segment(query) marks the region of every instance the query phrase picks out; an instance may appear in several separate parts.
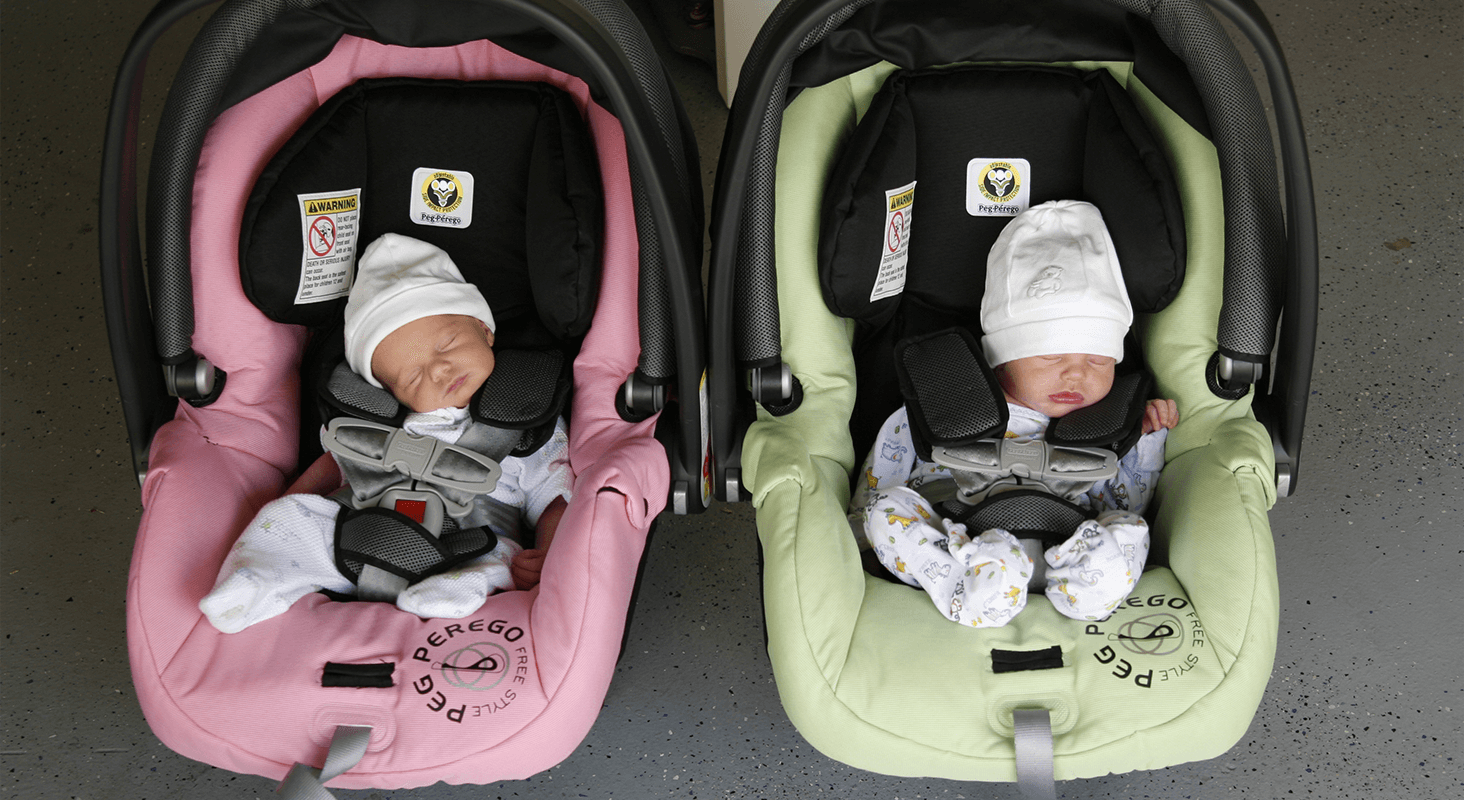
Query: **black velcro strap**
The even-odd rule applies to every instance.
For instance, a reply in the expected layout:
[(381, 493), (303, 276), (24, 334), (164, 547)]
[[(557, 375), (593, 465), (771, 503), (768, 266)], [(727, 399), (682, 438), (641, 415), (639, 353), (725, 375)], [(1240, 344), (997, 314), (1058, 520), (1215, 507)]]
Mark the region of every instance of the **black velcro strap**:
[(895, 346), (895, 365), (901, 391), (909, 410), (918, 456), (930, 460), (932, 446), (961, 447), (986, 438), (999, 438), (1005, 432), (1009, 417), (1004, 395), (994, 372), (987, 364), (972, 333), (962, 328), (950, 328), (933, 334), (905, 339)]
[(1000, 673), (1061, 668), (1063, 664), (1061, 646), (1053, 646), (1042, 650), (1030, 651), (1019, 651), (994, 649), (991, 651), (993, 672)]
[(392, 678), (395, 667), (395, 662), (359, 664), (351, 664), (328, 662), (325, 664), (321, 686), (326, 687), (376, 688), (389, 688), (395, 685)]
[(995, 528), (1006, 530), (1018, 538), (1033, 538), (1042, 540), (1046, 544), (1056, 544), (1065, 540), (1086, 520), (1093, 517), (1090, 513), (1076, 504), (1044, 491), (1020, 489), (994, 494), (976, 505), (967, 506), (954, 499), (943, 504), (940, 510), (943, 516), (966, 526), (973, 535)]
[(413, 583), (493, 550), (497, 543), (496, 535), (483, 527), (458, 530), (450, 518), (445, 521), (441, 538), (435, 537), (425, 528), (407, 516), (387, 508), (374, 507), (358, 510), (345, 509), (337, 517), (335, 536), (335, 563), (338, 570), (353, 581), (358, 581), (364, 565), (372, 565)]

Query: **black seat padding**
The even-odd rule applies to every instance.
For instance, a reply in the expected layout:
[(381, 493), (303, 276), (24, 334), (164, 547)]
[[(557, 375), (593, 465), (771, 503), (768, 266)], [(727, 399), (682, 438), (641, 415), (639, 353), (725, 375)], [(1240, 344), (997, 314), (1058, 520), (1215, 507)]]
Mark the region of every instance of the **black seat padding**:
[[(241, 233), (241, 279), (247, 295), (270, 319), (323, 330), (339, 321), (346, 297), (317, 302), (297, 302), (306, 243), (301, 197), (360, 190), (354, 256), (382, 234), (392, 232), (427, 241), (447, 251), (468, 281), (481, 288), (496, 317), (499, 346), (534, 349), (559, 346), (585, 334), (597, 299), (603, 211), (598, 169), (589, 132), (569, 94), (548, 84), (500, 81), (469, 82), (407, 78), (364, 79), (340, 91), (317, 110), (279, 151), (258, 179), (247, 206)], [(422, 224), (412, 216), (412, 198), (423, 194), (419, 171), (426, 168), (473, 176), (471, 221), (461, 227)]]
[[(1025, 159), (1031, 166), (1025, 179), (1031, 205), (1062, 199), (1086, 200), (1099, 208), (1111, 233), (1135, 313), (1159, 311), (1177, 295), (1185, 273), (1185, 231), (1178, 189), (1163, 153), (1128, 95), (1104, 69), (1091, 70), (1038, 66), (964, 66), (894, 72), (886, 81), (830, 171), (821, 211), (819, 266), (824, 301), (835, 314), (856, 320), (855, 358), (859, 391), (851, 424), (857, 451), (867, 450), (879, 425), (901, 402), (893, 355), (897, 341), (962, 326), (978, 336), (987, 254), (1011, 215), (973, 216), (967, 212), (967, 167), (973, 159)], [(915, 183), (903, 292), (871, 300), (887, 244), (888, 192)], [(1130, 336), (1125, 350), (1137, 356), (1136, 337)]]

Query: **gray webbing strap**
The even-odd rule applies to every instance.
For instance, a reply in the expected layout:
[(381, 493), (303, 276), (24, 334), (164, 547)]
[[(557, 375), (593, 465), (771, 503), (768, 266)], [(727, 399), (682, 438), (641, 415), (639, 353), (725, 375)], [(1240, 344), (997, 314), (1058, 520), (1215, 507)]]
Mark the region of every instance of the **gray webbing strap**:
[(358, 600), (374, 602), (395, 602), (400, 593), (410, 585), (407, 579), (370, 564), (364, 564), (358, 580), (355, 596)]
[(339, 725), (335, 730), (324, 766), (319, 770), (301, 763), (295, 764), (275, 792), (284, 800), (334, 800), (333, 795), (324, 787), (324, 783), (347, 771), (358, 764), (367, 751), (372, 728), (368, 726)]
[(1048, 709), (1013, 709), (1013, 722), (1015, 730), (1015, 753), (1019, 788), (1023, 796), (1040, 800), (1056, 800), (1053, 752), (1053, 738)]

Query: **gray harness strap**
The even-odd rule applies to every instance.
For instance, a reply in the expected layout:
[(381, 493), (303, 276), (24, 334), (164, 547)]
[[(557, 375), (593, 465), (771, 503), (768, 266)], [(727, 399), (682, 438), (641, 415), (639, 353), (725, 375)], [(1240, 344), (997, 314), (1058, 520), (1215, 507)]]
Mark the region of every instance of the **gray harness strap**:
[(1054, 750), (1049, 711), (1045, 709), (1024, 709), (1013, 710), (1013, 722), (1015, 730), (1014, 745), (1019, 788), (1023, 796), (1037, 800), (1055, 800)]
[(324, 787), (324, 783), (342, 774), (358, 764), (365, 754), (369, 745), (372, 728), (367, 726), (353, 726), (341, 725), (336, 728), (324, 765), (320, 770), (298, 762), (294, 765), (276, 791), (281, 800), (334, 800), (334, 796)]

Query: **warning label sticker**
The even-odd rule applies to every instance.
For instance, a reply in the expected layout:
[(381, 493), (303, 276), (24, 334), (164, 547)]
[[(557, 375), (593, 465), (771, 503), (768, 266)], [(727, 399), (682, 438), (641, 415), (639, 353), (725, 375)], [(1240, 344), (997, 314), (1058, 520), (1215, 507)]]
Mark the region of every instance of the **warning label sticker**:
[(303, 251), (299, 285), (295, 301), (297, 305), (322, 302), (345, 296), (350, 290), (353, 278), (360, 212), (360, 188), (340, 191), (297, 195), (301, 211)]
[(916, 182), (911, 182), (905, 186), (886, 191), (886, 215), (880, 265), (870, 298), (871, 302), (901, 294), (905, 286), (913, 208), (913, 195)]

